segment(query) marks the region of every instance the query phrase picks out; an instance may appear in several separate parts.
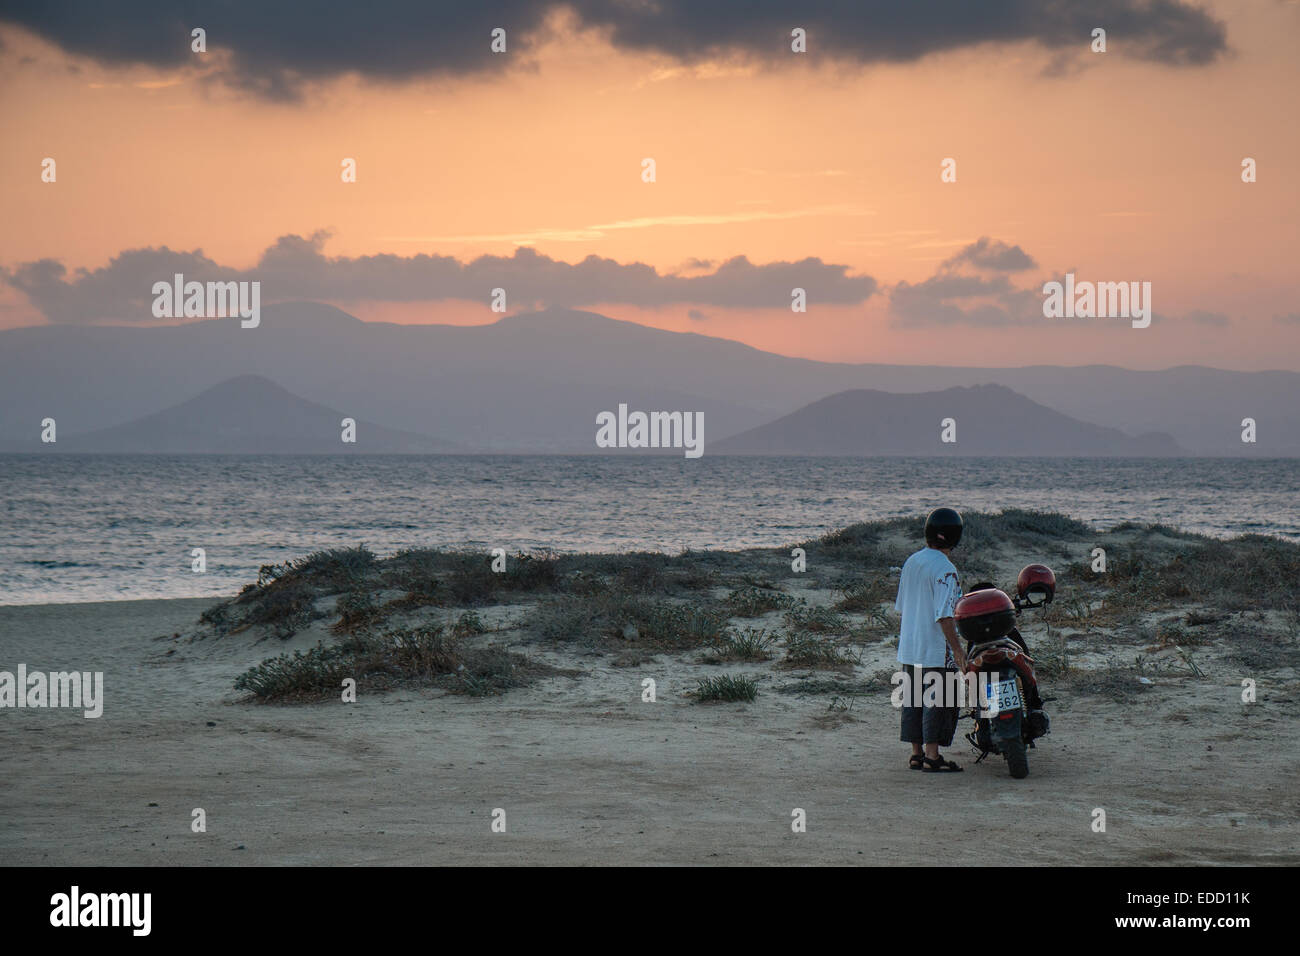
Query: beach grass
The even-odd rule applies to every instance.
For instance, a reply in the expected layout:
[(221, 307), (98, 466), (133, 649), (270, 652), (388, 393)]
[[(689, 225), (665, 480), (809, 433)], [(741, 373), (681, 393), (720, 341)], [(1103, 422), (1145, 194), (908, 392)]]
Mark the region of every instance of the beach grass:
[(752, 678), (747, 676), (722, 675), (714, 677), (703, 678), (699, 680), (695, 694), (697, 702), (753, 702), (757, 695), (757, 682)]
[[(241, 677), (239, 687), (262, 699), (296, 699), (335, 692), (343, 669), (375, 686), (418, 680), (470, 695), (502, 692), (522, 675), (540, 673), (492, 642), (502, 636), (556, 654), (612, 654), (621, 662), (688, 653), (696, 664), (753, 663), (781, 670), (836, 670), (846, 673), (883, 663), (899, 621), (892, 608), (901, 563), (920, 546), (920, 518), (896, 518), (850, 525), (805, 542), (806, 571), (791, 568), (791, 546), (735, 551), (632, 552), (615, 554), (516, 553), (497, 563), (488, 553), (413, 548), (380, 558), (359, 544), (261, 568), (257, 581), (201, 614), (203, 636), (243, 635), (286, 640), (304, 631), (335, 638), (264, 662)], [(1077, 693), (1141, 693), (1155, 667), (1163, 678), (1207, 679), (1228, 642), (1239, 663), (1283, 667), (1300, 644), (1300, 602), (1292, 592), (1300, 576), (1300, 545), (1254, 534), (1223, 541), (1159, 526), (1121, 525), (1105, 532), (1065, 515), (1010, 508), (998, 514), (967, 512), (964, 538), (953, 556), (965, 583), (983, 578), (1011, 591), (1020, 565), (1045, 562), (1058, 572), (1057, 601), (1031, 618), (1031, 650), (1041, 677)], [(1094, 570), (1095, 548), (1105, 550), (1106, 570)], [(870, 654), (848, 648), (845, 640), (879, 649)]]
[(235, 689), (247, 691), (262, 701), (316, 700), (341, 695), (345, 679), (355, 679), (357, 690), (386, 689), (405, 683), (433, 681), (443, 677), (442, 685), (448, 692), (484, 696), (522, 685), (550, 669), (520, 654), (497, 647), (479, 648), (467, 646), (462, 620), (449, 625), (437, 624), (387, 630), (381, 634), (359, 633), (332, 645), (318, 644), (307, 651), (297, 650), (267, 659), (241, 674), (235, 681)]
[(708, 663), (719, 663), (735, 661), (765, 661), (771, 659), (773, 646), (777, 640), (777, 636), (762, 628), (746, 627), (739, 629), (729, 629), (704, 655), (703, 660)]

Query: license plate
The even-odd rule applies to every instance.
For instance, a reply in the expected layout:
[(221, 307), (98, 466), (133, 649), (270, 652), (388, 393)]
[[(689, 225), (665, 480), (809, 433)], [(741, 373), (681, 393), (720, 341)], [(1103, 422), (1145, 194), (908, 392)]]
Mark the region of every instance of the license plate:
[(1000, 713), (1020, 708), (1022, 703), (1015, 678), (1009, 680), (997, 681), (991, 681), (987, 686), (985, 693), (985, 707), (987, 711), (986, 716), (995, 716)]

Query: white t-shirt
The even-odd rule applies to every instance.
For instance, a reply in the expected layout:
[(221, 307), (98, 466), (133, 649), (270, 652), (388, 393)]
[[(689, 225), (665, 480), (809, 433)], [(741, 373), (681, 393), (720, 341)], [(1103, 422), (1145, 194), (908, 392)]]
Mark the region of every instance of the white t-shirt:
[(923, 667), (943, 667), (950, 656), (949, 648), (938, 620), (953, 616), (955, 604), (961, 596), (957, 570), (947, 556), (939, 550), (927, 547), (911, 555), (903, 565), (895, 608), (902, 616), (897, 658), (900, 663)]

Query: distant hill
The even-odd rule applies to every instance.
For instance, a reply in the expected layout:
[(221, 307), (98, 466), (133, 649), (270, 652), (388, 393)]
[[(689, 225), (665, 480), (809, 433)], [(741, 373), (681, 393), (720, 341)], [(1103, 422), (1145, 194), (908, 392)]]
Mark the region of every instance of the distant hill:
[[(632, 409), (704, 412), (708, 443), (758, 427), (818, 399), (852, 388), (908, 394), (984, 384), (1002, 385), (1073, 418), (1135, 434), (1168, 432), (1189, 453), (1257, 457), (1300, 456), (1300, 373), (1288, 371), (1236, 372), (1194, 366), (1144, 372), (1111, 366), (986, 368), (833, 363), (781, 356), (722, 338), (654, 329), (588, 312), (558, 309), (515, 315), (479, 326), (369, 324), (327, 304), (300, 302), (266, 305), (260, 328), (242, 329), (238, 319), (215, 319), (168, 327), (46, 326), (0, 330), (0, 439), (30, 440), (44, 417), (56, 417), (61, 432), (69, 436), (133, 421), (241, 374), (261, 374), (301, 397), (392, 428), (435, 435), (475, 451), (593, 453), (596, 414), (625, 402)], [(1258, 421), (1258, 443), (1241, 443), (1241, 421), (1248, 416)]]
[[(1082, 422), (1048, 408), (1002, 386), (985, 385), (911, 394), (898, 394), (862, 389), (843, 391), (820, 400), (772, 422), (708, 446), (706, 454), (828, 456), (933, 455), (1006, 456), (1149, 456), (1186, 454), (1169, 436), (1157, 434), (1134, 438), (1114, 429)], [(955, 419), (955, 443), (941, 441), (941, 421)]]
[(57, 442), (51, 445), (32, 440), (28, 449), (70, 452), (167, 454), (208, 453), (251, 454), (356, 454), (437, 453), (457, 450), (454, 444), (414, 433), (394, 430), (358, 419), (355, 444), (342, 442), (342, 419), (355, 416), (300, 398), (262, 376), (246, 375), (227, 380), (182, 403), (131, 422), (79, 435), (59, 432)]

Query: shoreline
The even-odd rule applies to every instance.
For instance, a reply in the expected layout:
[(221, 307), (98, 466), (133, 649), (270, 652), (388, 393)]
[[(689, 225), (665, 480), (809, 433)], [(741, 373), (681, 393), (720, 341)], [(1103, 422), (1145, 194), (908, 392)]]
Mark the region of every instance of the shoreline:
[(0, 611), (27, 608), (59, 608), (99, 606), (110, 607), (129, 605), (167, 604), (174, 602), (192, 602), (211, 603), (230, 598), (231, 594), (217, 594), (210, 596), (136, 598), (126, 598), (106, 600), (102, 599), (92, 599), (84, 601), (57, 601), (33, 603), (0, 604)]
[[(633, 555), (651, 555), (671, 559), (685, 553), (723, 557), (733, 560), (759, 560), (778, 552), (809, 544), (805, 541), (790, 540), (773, 545), (732, 548), (681, 549), (675, 552), (665, 549), (630, 549), (601, 551), (540, 547), (524, 553), (550, 554), (566, 557), (592, 560), (604, 558), (611, 559)], [(1243, 539), (1264, 538), (1281, 544), (1300, 545), (1300, 540), (1275, 532), (1245, 531), (1223, 534), (1189, 530), (1161, 523), (1140, 526), (1129, 520), (1100, 521), (1096, 519), (1076, 519), (1067, 515), (1062, 515), (1085, 525), (1098, 537), (1128, 531), (1166, 535), (1187, 540), (1231, 544)], [(15, 603), (0, 602), (0, 608), (45, 607), (126, 604), (137, 602), (195, 601), (221, 602), (234, 598), (242, 587), (255, 577), (257, 572), (250, 567), (241, 578), (233, 573), (226, 576), (232, 583), (231, 587), (203, 595), (106, 598), (93, 597), (82, 600), (22, 601)], [(462, 544), (452, 544), (430, 550), (441, 550), (447, 553), (477, 553), (481, 550)], [(408, 548), (395, 547), (376, 553), (381, 560), (390, 559)], [(884, 525), (901, 519), (883, 519)], [(834, 533), (837, 529), (827, 527), (827, 533)], [(361, 538), (365, 535), (357, 534), (349, 537)]]

